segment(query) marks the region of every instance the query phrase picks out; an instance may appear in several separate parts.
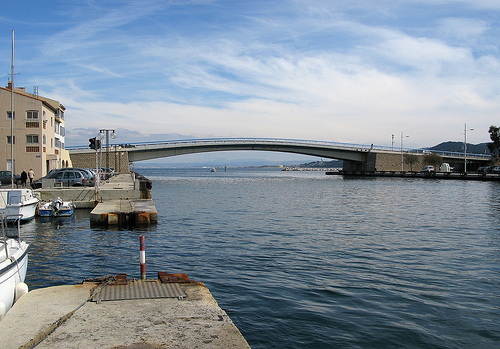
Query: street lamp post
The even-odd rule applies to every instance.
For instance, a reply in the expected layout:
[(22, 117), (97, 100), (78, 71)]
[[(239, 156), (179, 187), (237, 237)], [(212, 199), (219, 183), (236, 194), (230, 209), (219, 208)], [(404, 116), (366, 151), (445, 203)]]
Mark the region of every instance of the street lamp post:
[(114, 153), (115, 165), (115, 173), (116, 173), (120, 172), (121, 164), (119, 166), (117, 156), (119, 156), (121, 152), (121, 146), (119, 146), (115, 144), (114, 147), (115, 155)]
[(106, 171), (110, 170), (109, 169), (109, 139), (110, 135), (109, 132), (112, 131), (111, 136), (112, 139), (115, 139), (117, 137), (115, 131), (116, 130), (108, 129), (101, 129), (100, 132), (100, 138), (103, 138), (104, 136), (104, 131), (106, 135)]
[(408, 136), (403, 136), (403, 131), (401, 131), (401, 170), (403, 173), (404, 169), (403, 152), (403, 138), (407, 138), (410, 136), (406, 135)]
[(467, 132), (468, 130), (471, 131), (475, 129), (467, 129), (467, 125), (465, 122), (464, 127), (464, 175), (467, 171)]

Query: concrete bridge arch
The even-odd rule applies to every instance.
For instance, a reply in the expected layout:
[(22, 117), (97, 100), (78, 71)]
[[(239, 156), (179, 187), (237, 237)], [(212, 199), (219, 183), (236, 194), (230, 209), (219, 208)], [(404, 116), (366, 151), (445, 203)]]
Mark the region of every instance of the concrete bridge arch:
[[(349, 170), (372, 171), (378, 170), (387, 171), (400, 171), (403, 166), (403, 171), (418, 170), (422, 164), (422, 158), (429, 152), (421, 149), (414, 150), (410, 149), (396, 150), (389, 147), (332, 142), (282, 139), (258, 138), (220, 138), (216, 139), (186, 140), (155, 142), (150, 142), (116, 145), (111, 146), (108, 152), (109, 166), (117, 168), (122, 172), (128, 169), (129, 162), (134, 162), (196, 153), (228, 151), (265, 151), (291, 153), (306, 155), (329, 159), (344, 160), (344, 169)], [(95, 151), (87, 148), (69, 148), (74, 167), (95, 167)], [(443, 160), (459, 167), (464, 162), (464, 155), (459, 153), (438, 152)], [(470, 169), (491, 161), (491, 156), (468, 154), (468, 160), (472, 165)], [(411, 153), (419, 156), (420, 162), (410, 165), (405, 163), (404, 156)], [(103, 154), (107, 153), (104, 148)]]

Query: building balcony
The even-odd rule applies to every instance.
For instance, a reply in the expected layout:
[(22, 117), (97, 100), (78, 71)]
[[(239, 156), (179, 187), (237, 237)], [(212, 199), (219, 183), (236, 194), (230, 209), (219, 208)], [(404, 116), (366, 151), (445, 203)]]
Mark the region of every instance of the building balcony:
[(26, 152), (29, 153), (35, 153), (33, 152), (37, 153), (40, 152), (40, 147), (38, 146), (26, 146)]
[(38, 128), (40, 127), (40, 123), (37, 121), (26, 121), (26, 128)]

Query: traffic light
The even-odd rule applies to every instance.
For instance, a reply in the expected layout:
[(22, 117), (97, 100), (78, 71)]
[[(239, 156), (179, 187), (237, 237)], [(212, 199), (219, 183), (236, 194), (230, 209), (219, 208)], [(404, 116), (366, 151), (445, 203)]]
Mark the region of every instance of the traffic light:
[(96, 146), (95, 144), (96, 149), (101, 149), (101, 140), (99, 139), (96, 140)]
[(93, 138), (89, 138), (89, 146), (90, 148), (95, 150), (96, 148), (96, 139), (95, 137)]

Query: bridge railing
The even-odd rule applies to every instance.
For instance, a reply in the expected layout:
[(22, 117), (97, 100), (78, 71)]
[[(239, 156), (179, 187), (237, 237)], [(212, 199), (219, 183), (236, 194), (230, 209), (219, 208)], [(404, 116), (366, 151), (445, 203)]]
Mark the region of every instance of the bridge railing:
[[(464, 153), (441, 151), (425, 149), (402, 148), (374, 145), (368, 145), (353, 143), (348, 143), (293, 139), (269, 138), (214, 138), (212, 139), (187, 139), (162, 141), (129, 143), (123, 144), (111, 144), (110, 147), (121, 147), (122, 150), (128, 150), (150, 148), (160, 148), (182, 146), (220, 144), (260, 144), (289, 145), (327, 147), (329, 148), (362, 151), (381, 151), (398, 153), (429, 154), (435, 154), (447, 157), (464, 157)], [(472, 159), (489, 159), (491, 156), (487, 154), (479, 154), (467, 153), (467, 158)], [(70, 151), (88, 151), (89, 147), (75, 146), (73, 147), (65, 147)]]

